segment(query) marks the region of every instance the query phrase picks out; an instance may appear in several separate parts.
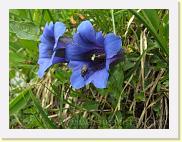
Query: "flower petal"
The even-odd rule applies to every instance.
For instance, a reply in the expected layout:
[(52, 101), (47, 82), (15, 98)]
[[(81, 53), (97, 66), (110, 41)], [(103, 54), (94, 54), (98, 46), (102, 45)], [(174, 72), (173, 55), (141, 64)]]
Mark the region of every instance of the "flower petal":
[(63, 35), (66, 29), (63, 23), (57, 22), (54, 25), (53, 22), (48, 23), (50, 24), (46, 23), (43, 33), (40, 38), (41, 42), (39, 45), (39, 58), (38, 62), (39, 66), (38, 75), (40, 78), (43, 77), (44, 74), (47, 69), (54, 64), (62, 62), (65, 62), (65, 58), (64, 55), (60, 57), (55, 56), (56, 54), (56, 50), (54, 50), (54, 47), (58, 47), (56, 46), (59, 45), (59, 48), (64, 47), (65, 44), (61, 42), (58, 45), (59, 37)]
[(54, 26), (53, 22), (48, 23), (50, 24), (46, 23), (45, 29), (44, 27), (43, 35), (46, 36), (50, 36), (54, 37)]
[(50, 59), (48, 58), (42, 58), (44, 59), (39, 59), (38, 62), (39, 66), (38, 75), (41, 79), (43, 77), (45, 72), (51, 65)]
[(108, 58), (111, 58), (117, 54), (121, 49), (122, 43), (121, 38), (112, 33), (110, 33), (106, 35), (104, 43), (105, 46), (104, 46), (106, 54), (107, 59)]
[(73, 44), (79, 48), (79, 51), (81, 47), (82, 51), (86, 52), (85, 51), (85, 50), (88, 51), (94, 48), (95, 44), (94, 44), (90, 42), (89, 42), (83, 38), (82, 37), (80, 33), (75, 33), (73, 37)]
[(82, 65), (88, 65), (88, 63), (83, 61), (70, 61), (68, 65), (68, 67), (72, 69), (73, 71), (78, 70), (82, 70), (80, 69), (84, 66)]
[(58, 41), (61, 36), (63, 35), (66, 30), (66, 28), (64, 24), (60, 22), (56, 22), (54, 26), (54, 33), (55, 43), (54, 48), (58, 47), (57, 46)]
[[(85, 43), (82, 44), (80, 41), (80, 44), (78, 44), (74, 42), (72, 43), (67, 45), (66, 50), (65, 48), (66, 54), (66, 58), (69, 60), (83, 60), (81, 59), (85, 58), (84, 53), (86, 53), (92, 50), (93, 48), (92, 46), (94, 45), (90, 45)], [(77, 34), (78, 38), (80, 38), (79, 35), (78, 36)]]
[(124, 59), (124, 55), (122, 50), (120, 53), (111, 58), (107, 58), (106, 61), (106, 69), (109, 70), (110, 65), (114, 65), (118, 63)]
[(104, 46), (104, 38), (102, 34), (102, 32), (97, 32), (96, 35), (96, 43), (100, 46)]
[(105, 67), (104, 69), (96, 71), (95, 73), (90, 76), (86, 82), (86, 84), (91, 82), (96, 86), (94, 87), (101, 88), (106, 88), (109, 75), (108, 71), (107, 71)]
[(52, 54), (53, 54), (52, 47), (46, 44), (42, 43), (40, 43), (39, 46), (39, 58), (51, 58)]
[(48, 44), (46, 45), (52, 46), (53, 49), (54, 44), (55, 40), (54, 42), (54, 25), (51, 21), (50, 24), (46, 23), (43, 33), (40, 37), (40, 41), (43, 43)]
[(46, 36), (42, 34), (40, 37), (41, 44), (42, 43), (43, 43), (52, 48), (53, 50), (54, 44), (54, 43), (52, 39), (54, 39), (48, 36)]
[(57, 43), (57, 47), (54, 48), (54, 51), (61, 48), (66, 48), (67, 45), (71, 43), (72, 43), (72, 39), (67, 37), (61, 37)]
[(81, 88), (84, 87), (85, 83), (84, 79), (81, 75), (81, 74), (80, 70), (75, 70), (77, 71), (73, 71), (73, 72), (70, 79), (71, 85), (74, 87), (72, 88), (79, 89)]
[(54, 57), (52, 60), (52, 64), (55, 64), (65, 62), (65, 59), (60, 57)]
[(78, 26), (77, 30), (79, 34), (80, 32), (81, 37), (85, 39), (86, 40), (90, 41), (91, 42), (95, 42), (96, 38), (96, 33), (90, 21), (86, 20), (88, 21), (84, 21)]
[(57, 57), (55, 56), (56, 52), (54, 52), (51, 57), (47, 57), (46, 59), (46, 57), (42, 58), (39, 58), (38, 62), (39, 66), (38, 75), (41, 79), (42, 78), (46, 70), (53, 65), (59, 63), (65, 62), (65, 58)]

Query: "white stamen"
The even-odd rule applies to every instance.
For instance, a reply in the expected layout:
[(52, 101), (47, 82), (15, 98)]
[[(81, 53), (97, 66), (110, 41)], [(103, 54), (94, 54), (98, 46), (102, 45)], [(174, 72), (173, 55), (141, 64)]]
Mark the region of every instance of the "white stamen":
[(91, 59), (93, 62), (96, 56), (94, 53), (91, 58)]

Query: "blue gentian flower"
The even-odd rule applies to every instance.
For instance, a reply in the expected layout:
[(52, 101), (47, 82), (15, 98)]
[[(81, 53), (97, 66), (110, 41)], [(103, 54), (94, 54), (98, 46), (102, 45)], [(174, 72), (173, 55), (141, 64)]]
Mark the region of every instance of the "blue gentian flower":
[(102, 32), (96, 32), (93, 27), (91, 23), (88, 21), (84, 21), (78, 26), (76, 34), (74, 34), (72, 43), (67, 46), (66, 51), (66, 55), (69, 60), (69, 65), (68, 65), (72, 70), (72, 74), (70, 80), (71, 84), (73, 88), (77, 89), (81, 88), (90, 83), (92, 83), (98, 88), (106, 88), (109, 75), (108, 70), (109, 72), (109, 66), (116, 61), (121, 58), (123, 52), (121, 46), (122, 43), (121, 38), (112, 33), (107, 34), (105, 37), (102, 34)]
[(70, 39), (68, 38), (64, 38), (63, 35), (66, 29), (65, 25), (64, 24), (60, 22), (56, 22), (54, 25), (53, 22), (48, 23), (45, 26), (43, 33), (40, 38), (41, 43), (39, 45), (39, 58), (38, 62), (39, 66), (38, 75), (41, 79), (48, 68), (54, 64), (62, 62), (66, 62), (64, 61), (66, 60), (64, 54), (65, 50), (65, 46), (70, 42)]

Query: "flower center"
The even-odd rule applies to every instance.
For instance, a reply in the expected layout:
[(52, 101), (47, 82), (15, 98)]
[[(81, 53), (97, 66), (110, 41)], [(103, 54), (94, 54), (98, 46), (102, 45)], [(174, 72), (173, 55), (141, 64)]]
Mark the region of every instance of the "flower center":
[(59, 57), (64, 58), (65, 56), (65, 49), (63, 48), (59, 48), (61, 49), (57, 49), (55, 55), (57, 57)]
[(95, 62), (100, 61), (105, 61), (106, 57), (104, 53), (102, 53), (97, 55), (95, 54), (94, 53), (91, 57), (91, 61)]

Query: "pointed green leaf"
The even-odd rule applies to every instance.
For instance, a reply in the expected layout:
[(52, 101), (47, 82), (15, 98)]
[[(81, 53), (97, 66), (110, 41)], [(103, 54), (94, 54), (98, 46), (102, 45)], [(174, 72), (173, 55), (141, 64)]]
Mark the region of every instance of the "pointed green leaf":
[(22, 92), (10, 102), (9, 108), (10, 114), (11, 115), (15, 114), (24, 107), (25, 107), (28, 102), (30, 98), (30, 95), (29, 90), (25, 90)]
[(153, 9), (146, 9), (142, 10), (143, 14), (147, 21), (151, 23), (151, 24), (155, 29), (157, 32), (159, 30), (160, 20), (160, 19), (157, 13), (157, 10)]
[(52, 128), (53, 129), (57, 128), (53, 121), (52, 120), (48, 118), (48, 116), (41, 106), (39, 101), (34, 94), (33, 95), (31, 91), (31, 97), (34, 103), (38, 113), (40, 113), (40, 115), (41, 115), (44, 122), (48, 128)]

